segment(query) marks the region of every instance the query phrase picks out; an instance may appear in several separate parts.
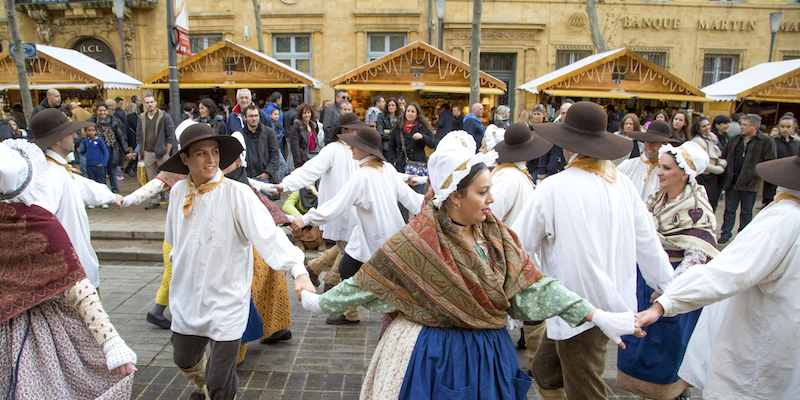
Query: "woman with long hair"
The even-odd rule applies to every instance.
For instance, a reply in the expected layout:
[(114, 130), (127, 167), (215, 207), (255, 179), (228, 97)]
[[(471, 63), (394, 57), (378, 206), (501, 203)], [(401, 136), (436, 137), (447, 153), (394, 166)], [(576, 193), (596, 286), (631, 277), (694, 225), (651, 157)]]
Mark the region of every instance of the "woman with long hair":
[(297, 112), (298, 118), (296, 118), (286, 134), (287, 141), (292, 154), (295, 168), (298, 168), (320, 151), (319, 138), (319, 125), (316, 119), (316, 113), (313, 107), (308, 104), (304, 103), (297, 106)]
[(494, 116), (494, 123), (498, 128), (506, 129), (510, 124), (509, 117), (510, 119), (510, 112), (511, 112), (509, 107), (505, 105), (501, 105), (497, 107)]
[(381, 150), (387, 160), (391, 160), (389, 153), (389, 142), (391, 135), (391, 131), (393, 127), (402, 116), (399, 107), (397, 98), (391, 97), (386, 102), (386, 107), (384, 111), (380, 113), (376, 122), (376, 129), (382, 136)]
[(673, 137), (678, 140), (682, 143), (688, 141), (692, 139), (691, 131), (690, 130), (691, 118), (688, 111), (684, 109), (680, 109), (673, 116), (671, 121), (673, 132)]
[(720, 149), (724, 149), (729, 137), (727, 134), (731, 121), (730, 117), (723, 115), (717, 115), (714, 119), (711, 125), (711, 130), (717, 137), (720, 144), (719, 145)]
[(218, 114), (218, 109), (214, 101), (208, 98), (203, 98), (198, 103), (199, 118), (194, 119), (195, 122), (206, 123), (214, 129), (216, 135), (222, 135), (226, 134), (226, 127), (224, 121)]
[(635, 158), (640, 156), (643, 150), (643, 145), (629, 136), (626, 132), (641, 132), (641, 125), (638, 116), (634, 113), (629, 113), (624, 116), (620, 122), (620, 129), (615, 133), (616, 135), (628, 138), (632, 140), (632, 151), (628, 155), (611, 161), (617, 166), (625, 160), (631, 158)]
[[(719, 254), (715, 241), (716, 219), (703, 187), (697, 184), (696, 177), (704, 171), (709, 160), (707, 153), (696, 142), (687, 142), (677, 148), (667, 143), (659, 149), (659, 190), (647, 199), (646, 205), (653, 217), (657, 232), (674, 268), (676, 277), (694, 265), (703, 264)], [(643, 338), (623, 338), (628, 348), (618, 352), (618, 368), (617, 383), (619, 387), (646, 398), (663, 399), (688, 399), (688, 384), (677, 375), (687, 347), (701, 310), (669, 318), (664, 318), (644, 329), (648, 335)], [(649, 308), (654, 290), (646, 285), (639, 271), (637, 275), (637, 301), (640, 312)]]
[(423, 115), (421, 106), (416, 102), (412, 102), (405, 106), (404, 118), (399, 118), (392, 129), (389, 144), (390, 161), (399, 172), (405, 172), (406, 161), (412, 161), (427, 162), (427, 157), (425, 150), (425, 146), (432, 148), (436, 148), (436, 142), (432, 133), (433, 129), (427, 118)]
[(701, 116), (694, 121), (691, 131), (693, 137), (692, 141), (698, 144), (708, 155), (710, 159), (709, 163), (704, 172), (697, 177), (697, 183), (705, 187), (710, 205), (715, 212), (722, 190), (722, 183), (727, 162), (722, 156), (722, 148), (718, 136), (711, 131), (711, 123), (709, 117)]
[(660, 110), (654, 115), (654, 120), (661, 120), (669, 123), (670, 119), (669, 115), (668, 114), (665, 110)]

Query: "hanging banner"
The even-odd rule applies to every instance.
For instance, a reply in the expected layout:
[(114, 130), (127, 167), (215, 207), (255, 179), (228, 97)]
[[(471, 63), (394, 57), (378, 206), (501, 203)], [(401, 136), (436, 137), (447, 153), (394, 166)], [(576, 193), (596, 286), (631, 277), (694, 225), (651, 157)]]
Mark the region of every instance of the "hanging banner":
[(183, 0), (179, 0), (176, 2), (177, 12), (175, 24), (176, 25), (178, 38), (177, 43), (177, 54), (192, 57), (191, 47), (189, 37), (188, 22), (186, 6), (186, 2)]

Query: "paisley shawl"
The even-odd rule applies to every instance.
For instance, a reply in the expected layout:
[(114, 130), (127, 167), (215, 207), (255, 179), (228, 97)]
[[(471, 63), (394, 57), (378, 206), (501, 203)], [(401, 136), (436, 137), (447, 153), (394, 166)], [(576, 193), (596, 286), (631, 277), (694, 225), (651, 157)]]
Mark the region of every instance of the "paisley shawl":
[(701, 250), (709, 257), (716, 257), (719, 252), (716, 248), (716, 217), (710, 204), (704, 187), (694, 182), (690, 182), (674, 202), (667, 204), (667, 192), (661, 189), (649, 197), (646, 202), (647, 209), (653, 216), (657, 231), (663, 247), (672, 261), (682, 261), (684, 251), (693, 248)]
[(354, 280), (360, 287), (373, 293), (382, 300), (392, 305), (408, 319), (425, 326), (442, 328), (495, 329), (503, 327), (507, 316), (506, 310), (511, 306), (511, 298), (544, 276), (524, 251), (516, 235), (490, 213), (485, 221), (475, 226), (485, 236), (490, 264), (485, 263), (472, 247), (462, 239), (444, 209), (436, 209), (429, 200), (414, 220), (389, 239), (355, 275)]
[(65, 290), (86, 277), (70, 240), (61, 224), (53, 214), (38, 206), (29, 206), (19, 203), (10, 203), (0, 202), (0, 240), (3, 244), (0, 249), (0, 324)]

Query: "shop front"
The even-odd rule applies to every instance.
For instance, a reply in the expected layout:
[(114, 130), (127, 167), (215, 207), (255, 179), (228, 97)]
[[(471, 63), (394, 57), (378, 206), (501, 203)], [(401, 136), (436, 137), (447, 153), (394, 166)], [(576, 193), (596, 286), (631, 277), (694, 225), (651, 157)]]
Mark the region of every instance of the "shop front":
[[(223, 40), (179, 63), (177, 68), (181, 101), (195, 103), (204, 98), (210, 98), (218, 104), (228, 104), (232, 106), (236, 104), (235, 97), (237, 89), (245, 88), (250, 89), (256, 103), (263, 107), (271, 94), (276, 91), (282, 94), (283, 100), (282, 105), (285, 110), (289, 107), (291, 100), (296, 100), (300, 103), (313, 103), (313, 90), (317, 90), (324, 86), (322, 82), (258, 51), (229, 40)], [(169, 92), (168, 68), (146, 79), (142, 88), (152, 90), (159, 104), (168, 102)]]
[[(79, 102), (84, 108), (90, 109), (99, 101), (118, 96), (127, 97), (137, 93), (141, 82), (117, 70), (78, 51), (39, 44), (36, 44), (37, 58), (25, 60), (26, 69), (34, 107), (44, 98), (47, 89), (59, 89), (63, 105), (71, 101)], [(0, 83), (0, 89), (6, 91), (6, 104), (12, 107), (21, 102), (15, 61), (6, 54), (0, 59)]]
[(619, 114), (623, 114), (631, 112), (641, 116), (655, 113), (660, 110), (665, 110), (671, 115), (680, 108), (703, 113), (705, 103), (709, 101), (702, 91), (627, 48), (621, 48), (614, 50), (589, 56), (520, 86), (516, 89), (523, 92), (520, 97), (524, 99), (524, 107), (530, 109), (537, 104), (544, 104), (550, 112), (550, 118), (554, 117), (561, 104), (568, 98), (575, 101), (588, 100), (604, 105), (613, 105)]
[[(355, 112), (363, 120), (367, 109), (372, 105), (372, 98), (378, 94), (387, 99), (404, 97), (407, 103), (419, 102), (424, 114), (433, 124), (437, 118), (440, 108), (445, 104), (452, 106), (469, 107), (470, 73), (468, 64), (421, 41), (416, 41), (333, 79), (329, 85), (335, 89), (347, 89)], [(481, 71), (480, 76), (480, 91), (482, 99), (490, 108), (497, 103), (497, 97), (505, 93), (506, 83)]]
[(763, 63), (722, 80), (703, 89), (707, 97), (711, 100), (709, 113), (713, 116), (722, 114), (729, 115), (736, 113), (752, 113), (760, 115), (763, 123), (769, 128), (777, 124), (779, 119), (787, 112), (793, 112), (795, 117), (800, 116), (800, 59), (784, 61)]

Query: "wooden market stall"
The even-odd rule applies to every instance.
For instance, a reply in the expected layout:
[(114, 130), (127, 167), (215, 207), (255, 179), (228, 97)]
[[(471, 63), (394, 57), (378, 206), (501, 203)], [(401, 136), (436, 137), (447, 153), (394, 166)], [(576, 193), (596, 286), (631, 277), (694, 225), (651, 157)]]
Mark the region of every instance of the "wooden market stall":
[[(124, 94), (128, 96), (138, 93), (138, 87), (143, 83), (125, 74), (75, 50), (36, 44), (37, 58), (25, 60), (28, 77), (28, 83), (35, 106), (44, 98), (47, 89), (58, 89), (61, 93), (62, 104), (71, 101), (79, 101), (84, 108), (92, 108), (96, 102)], [(16, 63), (6, 52), (0, 54), (0, 89), (7, 91), (6, 105), (13, 105), (21, 102), (18, 86)]]
[(604, 105), (613, 104), (619, 113), (632, 112), (642, 116), (645, 112), (653, 113), (664, 108), (671, 115), (674, 111), (681, 108), (702, 111), (704, 103), (709, 101), (702, 91), (631, 50), (626, 48), (621, 48), (587, 57), (521, 85), (517, 89), (523, 91), (524, 107), (529, 109), (538, 104), (550, 105), (553, 115), (566, 97), (576, 101), (583, 100), (592, 100)]
[[(470, 65), (422, 41), (415, 41), (380, 58), (374, 60), (333, 79), (329, 84), (336, 89), (346, 89), (349, 93), (356, 113), (362, 118), (371, 104), (372, 97), (379, 94), (387, 99), (391, 97), (405, 97), (408, 103), (419, 102), (425, 115), (433, 121), (438, 114), (437, 110), (443, 104), (468, 106), (470, 87)], [(504, 82), (480, 71), (480, 94), (490, 99), (489, 104), (494, 104), (491, 100), (505, 93), (506, 86)]]
[[(311, 90), (317, 90), (324, 86), (322, 82), (279, 61), (261, 52), (226, 39), (212, 45), (181, 62), (177, 65), (181, 101), (196, 102), (203, 98), (209, 97), (218, 104), (227, 99), (234, 106), (236, 89), (245, 88), (250, 89), (256, 102), (266, 101), (272, 92), (277, 91), (282, 93), (284, 99), (282, 106), (287, 109), (291, 100), (313, 103)], [(168, 68), (146, 79), (142, 88), (153, 90), (160, 102), (168, 97), (169, 82), (168, 77)]]
[(753, 113), (761, 115), (762, 123), (770, 127), (775, 124), (782, 115), (790, 111), (794, 113), (795, 117), (800, 116), (800, 59), (766, 63), (760, 64), (708, 86), (703, 89), (709, 99), (714, 101), (710, 104), (710, 113), (712, 117), (720, 114), (729, 115), (733, 113)]

